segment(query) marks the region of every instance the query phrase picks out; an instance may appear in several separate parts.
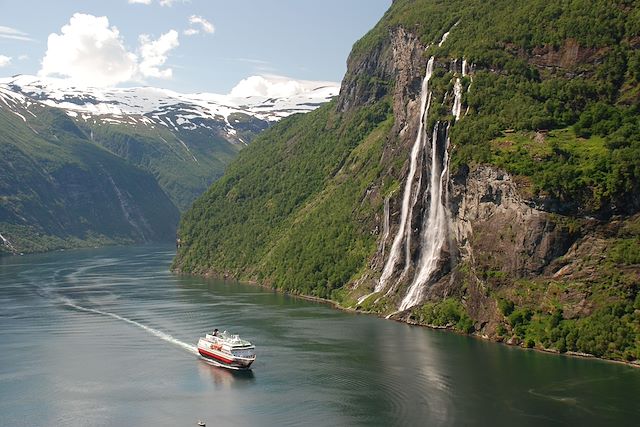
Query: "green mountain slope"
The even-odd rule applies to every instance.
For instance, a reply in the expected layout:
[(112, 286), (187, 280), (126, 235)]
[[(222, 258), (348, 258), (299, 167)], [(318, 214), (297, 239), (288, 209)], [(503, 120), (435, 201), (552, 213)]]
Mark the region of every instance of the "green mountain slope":
[[(259, 137), (184, 216), (178, 232), (183, 242), (173, 266), (178, 271), (232, 276), (258, 281), (286, 291), (334, 299), (344, 306), (391, 315), (403, 320), (472, 332), (513, 343), (560, 351), (584, 352), (615, 359), (636, 360), (640, 357), (640, 234), (638, 223), (640, 207), (640, 7), (632, 1), (510, 1), (486, 2), (474, 1), (396, 0), (378, 25), (354, 46), (338, 100), (315, 112), (285, 120)], [(448, 128), (450, 169), (446, 184), (447, 238), (430, 279), (421, 286), (421, 303), (397, 312), (413, 285), (412, 278), (422, 257), (430, 200), (431, 145), (421, 146), (416, 177), (407, 186), (412, 148), (418, 135), (421, 85), (429, 57), (434, 57), (433, 74), (428, 82), (431, 102), (425, 122), (427, 136)], [(404, 188), (414, 189), (407, 199), (411, 207), (400, 257), (388, 284), (380, 282), (402, 219)], [(453, 112), (457, 80), (461, 89), (462, 114), (456, 122)]]
[(208, 129), (202, 129), (179, 132), (173, 132), (163, 126), (150, 127), (142, 125), (90, 124), (84, 123), (85, 132), (92, 140), (128, 162), (152, 173), (162, 188), (181, 211), (186, 210), (196, 198), (204, 192), (223, 172), (228, 163), (235, 158), (242, 145), (232, 144), (225, 139), (217, 136)]
[[(373, 247), (374, 239), (358, 241), (368, 227), (350, 225), (352, 212), (367, 185), (376, 174), (376, 161), (392, 120), (388, 105), (384, 103), (349, 114), (339, 115), (335, 112), (335, 103), (330, 103), (312, 114), (294, 117), (259, 136), (252, 145), (245, 149), (221, 179), (185, 213), (180, 234), (183, 245), (177, 264), (181, 270), (204, 273), (210, 270), (234, 274), (245, 273), (290, 291), (297, 291), (303, 285), (306, 293), (327, 296), (331, 289), (340, 287), (362, 264)], [(355, 170), (361, 171), (365, 176), (351, 179)]]
[(173, 240), (179, 214), (175, 206), (150, 174), (128, 163), (97, 145), (88, 142), (83, 133), (63, 112), (55, 109), (41, 109), (27, 122), (6, 109), (0, 107), (0, 201), (0, 229), (5, 240), (0, 252), (26, 252), (50, 250), (58, 248), (99, 244)]

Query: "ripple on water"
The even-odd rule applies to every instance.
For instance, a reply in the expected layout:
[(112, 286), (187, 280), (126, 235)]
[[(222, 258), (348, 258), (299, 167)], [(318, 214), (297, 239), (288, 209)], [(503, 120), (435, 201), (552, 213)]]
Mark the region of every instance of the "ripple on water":
[[(0, 278), (10, 280), (0, 287), (0, 384), (2, 421), (18, 424), (67, 425), (102, 424), (108, 427), (143, 422), (152, 425), (193, 425), (199, 417), (214, 425), (417, 425), (466, 424), (478, 419), (491, 426), (507, 420), (515, 425), (539, 421), (530, 417), (540, 413), (569, 424), (623, 425), (625, 420), (640, 418), (634, 396), (640, 394), (638, 371), (617, 371), (621, 367), (577, 361), (568, 370), (558, 358), (544, 357), (497, 346), (469, 345), (470, 340), (374, 318), (336, 311), (325, 305), (297, 299), (250, 286), (174, 276), (166, 272), (173, 252), (144, 248), (109, 248), (96, 251), (45, 255), (0, 271)], [(214, 327), (235, 332), (256, 344), (258, 356), (251, 377), (236, 376), (197, 359), (194, 349), (197, 338)], [(593, 372), (616, 372), (596, 384), (574, 384), (576, 378), (594, 378)], [(592, 415), (579, 409), (585, 407), (594, 408)], [(541, 365), (532, 371), (531, 358)]]

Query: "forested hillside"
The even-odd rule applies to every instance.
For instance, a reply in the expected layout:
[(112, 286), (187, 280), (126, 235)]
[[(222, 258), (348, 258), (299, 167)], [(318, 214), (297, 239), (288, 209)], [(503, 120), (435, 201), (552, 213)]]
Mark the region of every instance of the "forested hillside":
[(87, 142), (82, 131), (62, 112), (55, 109), (36, 110), (37, 117), (32, 116), (29, 123), (5, 109), (0, 109), (0, 151), (0, 222), (3, 238), (0, 251), (10, 253), (43, 251), (67, 247), (152, 241), (172, 241), (179, 216), (178, 210), (151, 174), (128, 163), (95, 144)]
[[(315, 112), (286, 120), (266, 132), (232, 164), (227, 172), (185, 215), (178, 231), (183, 242), (173, 267), (182, 272), (225, 275), (254, 280), (283, 290), (337, 300), (343, 306), (390, 315), (411, 322), (452, 328), (526, 346), (552, 350), (582, 352), (615, 359), (635, 360), (640, 357), (640, 110), (640, 8), (634, 1), (474, 1), (396, 0), (377, 26), (354, 46), (338, 100)], [(424, 283), (412, 278), (422, 262), (433, 198), (430, 171), (442, 169), (446, 243), (436, 249), (433, 268)], [(400, 309), (413, 288), (417, 288), (421, 303)], [(420, 105), (427, 87), (426, 117), (421, 124)], [(432, 75), (424, 72), (431, 57), (433, 61)], [(424, 126), (425, 141), (416, 137)], [(394, 251), (404, 254), (390, 262)], [(388, 278), (382, 273), (390, 265)]]

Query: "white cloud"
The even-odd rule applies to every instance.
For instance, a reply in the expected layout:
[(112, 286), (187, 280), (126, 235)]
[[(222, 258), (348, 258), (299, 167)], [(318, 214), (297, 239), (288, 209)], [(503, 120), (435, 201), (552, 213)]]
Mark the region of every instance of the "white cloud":
[(136, 72), (137, 60), (135, 55), (127, 51), (118, 30), (115, 26), (109, 27), (108, 17), (96, 17), (92, 15), (77, 13), (71, 17), (69, 24), (62, 27), (61, 34), (51, 33), (48, 38), (48, 49), (42, 61), (42, 67), (39, 74), (44, 76), (57, 75), (69, 78), (79, 85), (98, 86), (108, 86), (132, 79)]
[(138, 55), (128, 50), (117, 28), (109, 25), (108, 18), (76, 13), (71, 18), (68, 24), (62, 27), (60, 34), (53, 33), (49, 35), (47, 51), (43, 59), (39, 75), (64, 77), (81, 86), (113, 86), (126, 81), (139, 80), (146, 77), (170, 78), (173, 72), (170, 68), (161, 69), (167, 59), (168, 52), (179, 45), (177, 31), (171, 30), (154, 41), (147, 35), (140, 35), (139, 42)]
[(147, 5), (151, 3), (151, 0), (129, 0), (127, 1), (131, 4), (143, 4)]
[(29, 59), (29, 56), (25, 54), (23, 54), (18, 57), (18, 60), (23, 61)]
[(272, 75), (255, 75), (242, 80), (232, 89), (229, 95), (233, 97), (238, 97), (259, 96), (273, 98), (288, 97), (306, 94), (321, 86), (335, 86), (339, 84), (333, 82), (302, 80), (297, 80), (282, 76)]
[(181, 1), (183, 2), (187, 0), (160, 0), (160, 2), (159, 2), (161, 6), (171, 6), (175, 3), (179, 1)]
[(12, 58), (8, 56), (2, 55), (0, 55), (0, 68), (10, 65)]
[[(201, 16), (191, 15), (189, 19), (189, 22), (191, 26), (190, 28), (184, 31), (184, 35), (194, 35), (200, 33), (200, 31), (211, 34), (214, 33), (215, 29), (211, 23)], [(200, 28), (194, 28), (194, 26), (198, 27)]]
[(33, 39), (29, 37), (27, 33), (21, 31), (13, 28), (4, 26), (0, 26), (0, 38), (24, 41), (33, 41)]
[(173, 49), (179, 46), (178, 35), (176, 30), (171, 30), (162, 35), (156, 40), (151, 40), (148, 35), (142, 35), (139, 37), (140, 45), (140, 52), (142, 59), (139, 65), (140, 72), (146, 77), (169, 78), (172, 76), (172, 69), (159, 69), (166, 62), (168, 52)]

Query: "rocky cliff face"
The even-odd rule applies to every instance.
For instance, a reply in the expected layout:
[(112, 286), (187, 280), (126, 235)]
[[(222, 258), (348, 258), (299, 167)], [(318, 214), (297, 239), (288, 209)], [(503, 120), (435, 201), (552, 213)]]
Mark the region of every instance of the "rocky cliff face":
[(461, 251), (460, 255), (463, 261), (476, 259), (494, 260), (492, 268), (518, 278), (544, 274), (552, 261), (565, 253), (576, 238), (575, 233), (571, 233), (557, 223), (552, 214), (537, 209), (531, 206), (531, 202), (522, 198), (509, 174), (490, 166), (479, 166), (470, 171), (455, 177), (452, 183), (452, 196), (451, 203), (452, 221), (451, 225), (453, 237)]
[(406, 126), (409, 100), (415, 100), (420, 89), (420, 84), (427, 62), (425, 55), (426, 47), (422, 44), (417, 36), (401, 27), (390, 30), (389, 37), (366, 55), (351, 55), (348, 60), (348, 69), (342, 84), (337, 104), (337, 109), (343, 112), (378, 101), (387, 94), (391, 94), (393, 98), (393, 106), (395, 121), (395, 133)]
[[(460, 167), (447, 183), (448, 243), (443, 246), (435, 270), (424, 287), (421, 305), (399, 310), (400, 302), (407, 293), (418, 262), (422, 228), (432, 200), (428, 197), (431, 151), (427, 148), (417, 160), (418, 171), (409, 219), (408, 265), (399, 264), (394, 285), (381, 287), (380, 282), (394, 235), (398, 232), (402, 207), (402, 188), (409, 174), (409, 152), (418, 132), (420, 118), (420, 87), (427, 61), (425, 47), (415, 35), (400, 27), (391, 30), (386, 43), (380, 44), (369, 56), (350, 58), (349, 71), (342, 88), (338, 108), (344, 112), (369, 104), (387, 95), (391, 97), (395, 122), (386, 142), (381, 160), (384, 176), (397, 178), (398, 189), (385, 195), (382, 183), (372, 186), (367, 196), (372, 204), (381, 206), (375, 218), (378, 241), (376, 254), (370, 259), (368, 270), (351, 286), (352, 308), (383, 313), (403, 321), (432, 324), (433, 317), (423, 316), (424, 307), (436, 311), (443, 301), (458, 301), (461, 313), (453, 317), (453, 323), (435, 324), (439, 326), (455, 327), (455, 320), (468, 315), (472, 326), (465, 326), (465, 330), (496, 339), (504, 339), (516, 344), (525, 342), (508, 316), (513, 308), (500, 307), (506, 301), (516, 307), (539, 306), (542, 312), (552, 313), (560, 307), (564, 319), (579, 319), (593, 314), (597, 309), (590, 286), (611, 273), (597, 263), (607, 260), (607, 252), (629, 220), (623, 218), (616, 227), (611, 222), (585, 217), (567, 216), (554, 200), (529, 197), (517, 180), (500, 168), (486, 164)], [(568, 42), (556, 56), (537, 50), (531, 60), (537, 66), (546, 66), (541, 62), (547, 61), (555, 67), (571, 66), (585, 58), (592, 60), (597, 52), (586, 52)], [(461, 75), (461, 61), (436, 60), (435, 67)], [(441, 108), (451, 108), (453, 97), (451, 93), (445, 93)], [(625, 281), (639, 276), (631, 273)], [(362, 75), (372, 76), (368, 79), (357, 78)]]
[[(464, 170), (451, 180), (451, 237), (458, 251), (458, 255), (454, 262), (453, 273), (433, 286), (428, 294), (428, 298), (437, 299), (453, 294), (465, 295), (462, 282), (466, 280), (468, 285), (467, 305), (470, 313), (475, 322), (475, 329), (483, 333), (493, 333), (501, 315), (494, 300), (487, 295), (493, 285), (499, 286), (518, 279), (529, 279), (552, 275), (558, 267), (554, 261), (566, 254), (571, 246), (579, 237), (577, 230), (572, 230), (560, 223), (557, 216), (533, 207), (531, 202), (522, 197), (510, 175), (499, 169), (485, 165)], [(465, 270), (463, 275), (460, 270), (462, 266)]]

